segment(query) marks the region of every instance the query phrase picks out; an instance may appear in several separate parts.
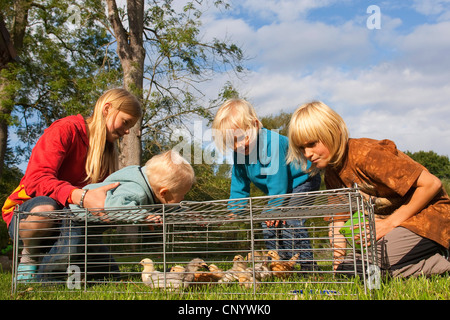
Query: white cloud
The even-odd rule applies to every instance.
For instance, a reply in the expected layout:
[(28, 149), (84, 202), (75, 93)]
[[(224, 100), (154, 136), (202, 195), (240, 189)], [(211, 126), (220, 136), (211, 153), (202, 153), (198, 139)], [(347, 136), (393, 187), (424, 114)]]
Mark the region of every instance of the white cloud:
[(413, 8), (418, 12), (425, 15), (439, 15), (445, 13), (450, 7), (450, 0), (414, 0)]
[[(326, 24), (326, 20), (312, 21), (304, 18), (310, 9), (335, 4), (335, 1), (261, 1), (249, 0), (238, 3), (237, 18), (230, 15), (211, 18), (207, 24), (207, 36), (224, 32), (237, 42), (252, 59), (249, 64), (251, 72), (246, 81), (238, 83), (238, 87), (255, 106), (260, 116), (275, 114), (281, 110), (292, 111), (302, 103), (316, 99), (323, 100), (338, 111), (345, 119), (354, 137), (387, 138), (396, 142), (400, 149), (413, 151), (432, 150), (440, 154), (450, 155), (450, 81), (450, 39), (448, 35), (450, 24), (442, 18), (450, 15), (449, 0), (414, 1), (412, 9), (429, 16), (424, 24), (411, 24), (411, 16), (402, 16), (403, 10), (388, 11), (389, 2), (383, 1), (381, 30), (367, 30), (365, 22), (365, 7), (359, 15), (340, 23)], [(257, 23), (255, 16), (264, 20)]]
[(450, 55), (448, 54), (450, 51), (450, 37), (447, 36), (450, 29), (450, 21), (434, 24), (428, 24), (417, 27), (411, 34), (406, 35), (403, 39), (399, 39), (400, 41), (399, 47), (402, 51), (405, 58), (403, 61), (417, 69), (434, 73), (432, 74), (439, 77), (444, 74), (448, 78), (448, 74), (450, 71)]
[(293, 21), (303, 16), (308, 12), (313, 9), (325, 7), (340, 1), (337, 0), (304, 0), (300, 1), (296, 0), (244, 0), (246, 1), (237, 0), (232, 2), (232, 8), (241, 8), (244, 10), (252, 13), (252, 15), (257, 15), (260, 19), (267, 20), (288, 22)]
[[(367, 30), (349, 23), (339, 27), (324, 24), (320, 22), (312, 23), (304, 21), (291, 22), (261, 27), (255, 34), (257, 47), (256, 57), (261, 64), (261, 68), (273, 72), (287, 72), (302, 73), (329, 65), (343, 64), (346, 65), (361, 63), (365, 62), (367, 56), (371, 54), (371, 47), (368, 35)], [(256, 50), (254, 47), (252, 51)]]

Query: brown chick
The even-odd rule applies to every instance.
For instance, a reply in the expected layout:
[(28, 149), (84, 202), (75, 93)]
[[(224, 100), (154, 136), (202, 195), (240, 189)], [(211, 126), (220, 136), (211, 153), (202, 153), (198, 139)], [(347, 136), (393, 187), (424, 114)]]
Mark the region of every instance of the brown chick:
[(211, 283), (219, 281), (223, 276), (223, 271), (213, 264), (210, 264), (208, 267), (209, 272), (201, 272), (195, 273), (194, 278), (194, 282), (198, 282), (198, 284), (211, 284)]
[(240, 285), (249, 288), (253, 285), (254, 280), (253, 275), (252, 268), (249, 268), (246, 259), (241, 255), (236, 255), (233, 260), (234, 262), (232, 269), (230, 269), (233, 273), (233, 277), (239, 281)]
[(292, 273), (291, 272), (293, 269), (299, 256), (299, 253), (291, 257), (291, 259), (287, 261), (282, 261), (279, 255), (276, 251), (272, 250), (270, 250), (267, 255), (272, 259), (272, 261), (269, 265), (270, 270), (272, 271), (275, 276), (281, 278), (285, 278), (289, 277)]
[(207, 265), (203, 260), (199, 258), (194, 258), (196, 259), (192, 259), (185, 268), (186, 275), (184, 279), (185, 282), (191, 282), (194, 280), (195, 274), (196, 272), (197, 274), (198, 269), (202, 268), (206, 268), (206, 270), (208, 266)]
[[(240, 272), (237, 274), (238, 280), (240, 285), (245, 287), (246, 288), (251, 288), (253, 284), (254, 280), (253, 276), (251, 271), (248, 271), (244, 272)], [(254, 281), (257, 282), (257, 280)]]
[(255, 262), (260, 261), (264, 261), (264, 253), (259, 251), (254, 251), (254, 255), (253, 256), (251, 251), (247, 255), (246, 260), (250, 262), (251, 260), (252, 262), (252, 255), (254, 258), (254, 260)]
[(223, 270), (218, 267), (214, 264), (210, 264), (208, 267), (212, 277), (213, 277), (217, 280), (216, 281), (220, 280), (223, 276), (224, 275)]
[(247, 267), (247, 263), (242, 255), (236, 255), (233, 259), (233, 266), (231, 270), (240, 271), (245, 270)]
[[(270, 277), (271, 273), (268, 264), (266, 259), (265, 261), (265, 254), (262, 252), (255, 251), (254, 254), (254, 260), (255, 278), (260, 281), (262, 281)], [(252, 260), (252, 254), (253, 253), (249, 252), (246, 258), (250, 263)], [(252, 268), (250, 267), (247, 269), (251, 272), (252, 272)]]
[(245, 272), (247, 268), (247, 263), (242, 255), (235, 255), (233, 259), (233, 265), (230, 269), (223, 273), (223, 277), (218, 281), (221, 282), (232, 282), (236, 280), (239, 280), (239, 272)]

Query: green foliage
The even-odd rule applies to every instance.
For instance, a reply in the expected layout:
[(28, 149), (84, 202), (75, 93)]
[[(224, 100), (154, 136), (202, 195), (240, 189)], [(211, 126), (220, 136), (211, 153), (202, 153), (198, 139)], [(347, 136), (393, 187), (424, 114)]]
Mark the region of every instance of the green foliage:
[[(0, 181), (0, 203), (2, 207), (6, 199), (11, 193), (18, 186), (23, 174), (14, 164), (17, 160), (17, 157), (9, 147), (5, 156), (5, 164), (3, 172)], [(10, 241), (7, 229), (6, 224), (1, 218), (0, 220), (0, 249), (5, 249), (10, 243)]]
[[(203, 6), (201, 2), (193, 1), (187, 2), (181, 10), (177, 11), (172, 7), (172, 1), (166, 0), (153, 2), (144, 13), (144, 46), (146, 50), (146, 60), (144, 68), (144, 77), (148, 85), (144, 89), (144, 104), (146, 111), (143, 121), (142, 134), (145, 148), (158, 149), (164, 140), (168, 140), (174, 128), (179, 128), (183, 126), (185, 121), (191, 121), (194, 115), (211, 121), (213, 116), (212, 111), (225, 99), (236, 94), (236, 90), (232, 87), (230, 83), (226, 83), (216, 99), (204, 102), (205, 93), (200, 89), (200, 84), (212, 79), (219, 73), (234, 70), (237, 74), (243, 71), (242, 63), (244, 56), (240, 48), (231, 42), (214, 39), (207, 41), (200, 38), (200, 30)], [(226, 5), (218, 0), (214, 5), (221, 6)]]
[[(10, 65), (1, 72), (8, 84), (2, 93), (10, 100), (3, 100), (3, 105), (7, 104), (9, 109), (14, 111), (8, 119), (9, 125), (13, 124), (17, 126), (17, 133), (26, 148), (21, 150), (25, 159), (29, 155), (30, 149), (45, 127), (55, 120), (68, 115), (80, 113), (85, 116), (90, 114), (97, 98), (105, 89), (121, 85), (122, 76), (118, 60), (114, 52), (108, 50), (108, 45), (112, 40), (103, 27), (97, 23), (96, 16), (89, 10), (78, 7), (79, 20), (72, 19), (73, 11), (68, 10), (69, 6), (73, 6), (73, 2), (67, 1), (56, 1), (50, 0), (31, 6), (28, 12), (28, 22), (23, 41), (23, 46), (19, 53), (18, 62)], [(6, 17), (7, 28), (11, 31), (15, 13), (12, 2), (5, 2), (1, 4), (4, 11), (12, 13)]]
[[(86, 116), (90, 113), (97, 98), (105, 89), (122, 85), (124, 76), (116, 49), (117, 45), (111, 34), (110, 24), (104, 2), (99, 0), (85, 0), (82, 7), (68, 0), (61, 1), (47, 0), (28, 7), (28, 22), (18, 62), (3, 72), (8, 81), (7, 96), (2, 102), (13, 114), (5, 113), (9, 124), (17, 125), (17, 133), (24, 147), (20, 151), (25, 158), (45, 127), (58, 118), (79, 113)], [(231, 42), (214, 39), (206, 42), (199, 38), (203, 6), (202, 2), (188, 1), (181, 10), (175, 9), (170, 0), (158, 0), (150, 3), (145, 7), (142, 39), (145, 52), (143, 104), (145, 111), (142, 127), (143, 147), (150, 149), (152, 153), (166, 145), (174, 128), (180, 127), (192, 115), (212, 120), (212, 111), (222, 100), (236, 92), (228, 82), (216, 100), (206, 101), (198, 85), (211, 79), (218, 73), (232, 70), (238, 73), (243, 71), (242, 63), (244, 57), (240, 48)], [(16, 11), (11, 1), (0, 1), (0, 7), (5, 14), (7, 27), (11, 31)], [(131, 13), (119, 5), (118, 14), (126, 27)], [(225, 1), (215, 1), (214, 5), (227, 8)]]
[(408, 151), (404, 152), (413, 159), (421, 164), (427, 168), (430, 172), (436, 176), (441, 179), (450, 179), (450, 161), (448, 156), (439, 155), (433, 151), (427, 151), (429, 152), (421, 151), (412, 153)]
[(281, 111), (279, 114), (275, 115), (270, 115), (262, 117), (260, 120), (265, 128), (269, 130), (279, 130), (278, 133), (287, 137), (289, 124), (292, 114)]
[(231, 182), (230, 175), (230, 170), (231, 166), (228, 164), (211, 165), (203, 164), (194, 164), (193, 166), (196, 176), (196, 183), (186, 196), (185, 200), (198, 201), (207, 201), (221, 199), (228, 199)]

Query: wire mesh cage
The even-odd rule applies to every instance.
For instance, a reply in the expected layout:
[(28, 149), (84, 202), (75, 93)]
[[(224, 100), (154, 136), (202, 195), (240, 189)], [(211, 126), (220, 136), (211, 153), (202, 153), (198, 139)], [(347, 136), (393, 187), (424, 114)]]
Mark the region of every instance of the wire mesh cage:
[[(376, 287), (374, 280), (378, 276), (372, 205), (354, 188), (239, 199), (182, 203), (96, 210), (64, 210), (37, 213), (15, 212), (22, 219), (26, 217), (36, 223), (32, 230), (25, 230), (16, 223), (14, 249), (12, 287), (13, 293), (30, 284), (41, 285), (48, 290), (88, 291), (96, 285), (113, 285), (111, 290), (121, 290), (131, 283), (138, 292), (150, 293), (160, 290), (171, 292), (201, 288), (225, 292), (261, 294), (268, 293), (296, 293), (318, 289), (338, 294), (340, 286), (362, 285), (365, 292)], [(21, 260), (25, 255), (34, 261), (33, 271), (27, 270)], [(26, 231), (33, 231), (33, 238), (25, 238)], [(345, 253), (337, 258), (338, 249)], [(339, 221), (347, 221), (344, 228)], [(345, 248), (341, 248), (344, 238)]]

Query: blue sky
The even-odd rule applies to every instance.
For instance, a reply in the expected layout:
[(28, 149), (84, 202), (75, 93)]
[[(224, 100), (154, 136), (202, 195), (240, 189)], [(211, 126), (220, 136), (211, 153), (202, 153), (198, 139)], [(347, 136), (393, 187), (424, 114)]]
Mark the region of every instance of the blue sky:
[[(207, 90), (214, 95), (223, 82), (229, 79), (254, 106), (260, 116), (277, 113), (282, 110), (290, 113), (303, 103), (313, 100), (322, 100), (341, 114), (349, 127), (351, 136), (393, 140), (401, 150), (418, 151), (434, 151), (442, 155), (450, 156), (450, 0), (373, 1), (363, 0), (231, 0), (231, 8), (226, 11), (210, 8), (203, 17), (205, 38), (226, 37), (238, 44), (251, 59), (247, 63), (248, 73), (244, 79), (237, 79), (231, 74), (218, 77), (208, 84)], [(366, 9), (371, 5), (376, 5), (380, 10), (380, 29), (368, 29), (366, 23), (371, 15)]]
[[(205, 4), (208, 8), (202, 17), (203, 22), (202, 35), (205, 39), (226, 38), (239, 45), (250, 59), (245, 63), (248, 70), (244, 78), (239, 79), (232, 73), (220, 75), (203, 85), (203, 92), (207, 94), (205, 101), (217, 98), (217, 94), (226, 81), (230, 81), (254, 106), (259, 116), (276, 114), (281, 111), (292, 112), (303, 103), (313, 100), (322, 100), (342, 115), (348, 126), (352, 138), (364, 137), (393, 140), (401, 151), (434, 151), (441, 155), (450, 156), (450, 0), (266, 0), (227, 0), (231, 5), (229, 10), (216, 9), (210, 0)], [(366, 11), (370, 5), (377, 5), (380, 11), (380, 29), (367, 29), (367, 21), (372, 14)], [(182, 8), (186, 4), (186, 0), (174, 0), (174, 7)], [(119, 5), (125, 6), (124, 0), (118, 0)], [(23, 163), (20, 168), (25, 169), (27, 163)], [(211, 140), (203, 142), (210, 145)]]

